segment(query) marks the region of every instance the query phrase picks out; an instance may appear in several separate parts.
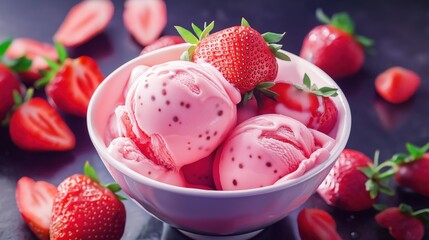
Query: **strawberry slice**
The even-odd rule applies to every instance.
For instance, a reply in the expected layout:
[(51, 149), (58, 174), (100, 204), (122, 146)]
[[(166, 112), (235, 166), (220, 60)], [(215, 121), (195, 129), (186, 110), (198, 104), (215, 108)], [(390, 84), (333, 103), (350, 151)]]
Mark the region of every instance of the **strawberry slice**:
[(24, 220), (39, 239), (45, 240), (49, 240), (49, 230), (54, 199), (57, 190), (56, 186), (44, 181), (35, 181), (28, 177), (23, 177), (17, 182), (16, 195), (16, 199), (18, 208)]
[(126, 28), (140, 45), (147, 45), (152, 43), (158, 38), (165, 27), (167, 22), (166, 3), (162, 0), (127, 0), (125, 3), (123, 17), (124, 24)]
[(154, 42), (147, 46), (141, 51), (140, 55), (153, 51), (157, 49), (163, 48), (169, 46), (178, 44), (186, 42), (181, 37), (177, 36), (162, 36)]
[(54, 40), (67, 47), (78, 46), (92, 38), (104, 30), (110, 22), (114, 12), (114, 4), (109, 0), (84, 0), (72, 7), (61, 25), (53, 37)]
[(343, 239), (339, 235), (336, 230), (336, 223), (330, 214), (322, 210), (309, 208), (307, 208), (302, 210), (298, 215), (298, 223), (299, 233), (302, 240), (338, 240)]
[(375, 81), (375, 87), (377, 92), (387, 101), (395, 104), (404, 102), (411, 98), (415, 94), (418, 89), (420, 85), (421, 80), (419, 75), (412, 71), (401, 67), (392, 67), (378, 75)]
[[(47, 101), (38, 97), (30, 99), (33, 91), (29, 90), (24, 103), (16, 103), (18, 106), (11, 116), (9, 124), (9, 132), (12, 140), (20, 149), (35, 151), (59, 151), (72, 149), (75, 145), (75, 136), (61, 117), (51, 105)], [(14, 91), (15, 99), (19, 99), (18, 93)]]
[(48, 70), (48, 64), (44, 58), (48, 58), (54, 61), (58, 61), (58, 56), (56, 51), (54, 47), (50, 44), (37, 41), (32, 39), (26, 38), (15, 38), (5, 54), (6, 57), (10, 59), (17, 59), (23, 56), (27, 57), (28, 59), (32, 60), (31, 68), (27, 71), (20, 73), (21, 77), (28, 82), (33, 82), (41, 77), (40, 70)]

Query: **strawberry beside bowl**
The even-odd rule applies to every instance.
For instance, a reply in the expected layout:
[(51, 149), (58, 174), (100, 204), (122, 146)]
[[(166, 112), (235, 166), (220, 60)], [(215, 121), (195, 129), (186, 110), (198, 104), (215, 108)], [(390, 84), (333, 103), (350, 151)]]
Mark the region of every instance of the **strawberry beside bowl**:
[[(262, 188), (233, 191), (218, 191), (179, 187), (170, 185), (153, 180), (137, 173), (112, 157), (107, 150), (109, 142), (105, 142), (105, 135), (109, 125), (109, 119), (114, 110), (123, 100), (123, 91), (133, 68), (141, 64), (150, 66), (179, 59), (181, 54), (190, 46), (186, 44), (182, 44), (164, 48), (140, 56), (122, 65), (107, 77), (98, 88), (94, 94), (89, 105), (87, 123), (90, 137), (100, 157), (108, 170), (115, 180), (130, 197), (153, 216), (178, 229), (188, 236), (196, 239), (201, 236), (232, 237), (247, 239), (257, 234), (266, 227), (285, 217), (305, 202), (316, 190), (328, 173), (346, 144), (350, 133), (351, 123), (351, 115), (348, 103), (342, 91), (338, 91), (338, 96), (333, 99), (339, 114), (338, 122), (330, 134), (336, 141), (335, 145), (331, 151), (329, 159), (307, 172), (302, 176), (293, 180)], [(279, 68), (278, 78), (298, 82), (306, 72), (314, 83), (318, 85), (325, 85), (338, 88), (336, 84), (328, 75), (312, 64), (293, 54), (285, 52), (291, 58), (290, 62), (278, 60)]]

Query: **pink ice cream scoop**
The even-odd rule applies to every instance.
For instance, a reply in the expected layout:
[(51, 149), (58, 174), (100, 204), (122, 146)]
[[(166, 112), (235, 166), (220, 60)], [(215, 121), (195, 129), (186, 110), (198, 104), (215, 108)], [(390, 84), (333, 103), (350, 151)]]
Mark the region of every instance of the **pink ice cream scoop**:
[(225, 138), (228, 133), (236, 124), (236, 105), (241, 99), (239, 92), (211, 65), (204, 63), (196, 63), (184, 61), (172, 61), (151, 67), (138, 75), (129, 88), (125, 101), (125, 105), (118, 107), (115, 111), (118, 121), (120, 135), (130, 138), (147, 158), (152, 160), (156, 164), (179, 169), (184, 165), (189, 164), (206, 157), (216, 149)]
[(320, 132), (308, 128), (300, 122), (292, 118), (278, 114), (264, 114), (248, 119), (236, 127), (231, 133), (226, 141), (219, 149), (216, 155), (213, 168), (213, 174), (216, 188), (220, 190), (235, 190), (257, 188), (271, 185), (299, 177), (329, 157), (329, 152), (333, 147), (335, 140), (328, 136)]
[(176, 169), (156, 164), (151, 160), (146, 157), (138, 148), (134, 142), (130, 138), (120, 137), (113, 140), (110, 144), (108, 148), (109, 153), (117, 160), (125, 164), (129, 168), (133, 170), (142, 175), (158, 181), (173, 185), (185, 187), (187, 186), (184, 176)]

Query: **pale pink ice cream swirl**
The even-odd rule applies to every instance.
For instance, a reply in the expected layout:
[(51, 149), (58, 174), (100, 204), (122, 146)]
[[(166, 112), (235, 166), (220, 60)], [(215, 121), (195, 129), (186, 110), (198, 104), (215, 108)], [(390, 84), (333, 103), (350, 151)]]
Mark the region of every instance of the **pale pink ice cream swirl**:
[(329, 155), (329, 151), (334, 147), (335, 140), (328, 136), (320, 132), (308, 128), (300, 122), (292, 118), (278, 114), (264, 114), (248, 119), (236, 127), (231, 133), (224, 143), (219, 149), (216, 155), (213, 168), (213, 174), (216, 188), (220, 190), (236, 190), (256, 188), (267, 186), (299, 177), (320, 163), (328, 159)]
[[(142, 68), (132, 77), (126, 87), (127, 91), (124, 105), (118, 106), (115, 111), (117, 122), (119, 138), (112, 141), (108, 150), (122, 161), (127, 158), (123, 149), (125, 145), (128, 150), (132, 148), (130, 141), (134, 143), (135, 150), (133, 155), (140, 151), (143, 156), (137, 155), (139, 159), (143, 158), (162, 168), (157, 168), (162, 176), (166, 172), (176, 175), (182, 166), (193, 163), (210, 155), (221, 143), (226, 137), (229, 132), (236, 124), (237, 118), (236, 105), (241, 99), (239, 91), (226, 81), (222, 74), (211, 65), (204, 63), (196, 63), (184, 61), (173, 61), (147, 68)], [(143, 168), (137, 172), (150, 177), (144, 168), (152, 165), (145, 163), (131, 164), (132, 160), (126, 164), (136, 171), (138, 165)], [(162, 181), (169, 178), (156, 178)], [(183, 185), (180, 183), (172, 185)]]

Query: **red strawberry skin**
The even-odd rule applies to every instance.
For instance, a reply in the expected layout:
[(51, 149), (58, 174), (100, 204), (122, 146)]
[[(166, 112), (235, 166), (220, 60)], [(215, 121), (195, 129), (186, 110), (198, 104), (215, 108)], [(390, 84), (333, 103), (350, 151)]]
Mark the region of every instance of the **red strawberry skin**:
[[(296, 89), (292, 84), (281, 82), (277, 82), (270, 90), (278, 94), (276, 101), (266, 97), (263, 98), (263, 107), (259, 109), (259, 114), (275, 113), (287, 115), (291, 116), (290, 111), (299, 112), (301, 116), (308, 116), (308, 119), (297, 119), (303, 122), (307, 127), (315, 129), (327, 134), (329, 134), (337, 122), (338, 115), (338, 111), (332, 100), (328, 97), (317, 96), (311, 93)], [(288, 111), (282, 111), (282, 108), (277, 108), (278, 105), (282, 105)]]
[(336, 223), (330, 214), (322, 210), (310, 208), (305, 208), (299, 212), (297, 220), (298, 222), (298, 227), (301, 240), (340, 240), (341, 238), (336, 230)]
[(82, 239), (120, 239), (124, 232), (126, 216), (125, 207), (121, 201), (108, 189), (101, 186), (85, 175), (76, 174), (64, 180), (59, 186), (57, 194), (54, 201), (52, 217), (52, 221), (50, 229), (51, 235), (51, 240)]
[(416, 160), (409, 163), (405, 163), (400, 165), (398, 170), (394, 177), (395, 177), (396, 182), (402, 186), (409, 188), (416, 192), (425, 196), (429, 197), (429, 180), (428, 176), (429, 170), (429, 153), (427, 153), (421, 158)]
[(372, 162), (367, 156), (360, 152), (346, 148), (340, 155), (333, 167), (326, 178), (319, 187), (317, 191), (322, 198), (330, 205), (349, 211), (359, 211), (369, 209), (376, 202), (376, 198), (372, 200), (369, 193), (365, 187), (365, 182), (369, 179), (357, 168), (368, 167)]
[(49, 231), (52, 209), (55, 195), (57, 192), (56, 186), (44, 181), (35, 181), (28, 177), (21, 177), (17, 183), (16, 196), (17, 206), (24, 220), (39, 239), (45, 240), (49, 240)]
[(388, 229), (392, 237), (397, 240), (418, 240), (423, 239), (424, 233), (424, 227), (421, 221), (418, 219), (400, 211), (400, 209), (396, 207), (392, 207), (385, 210), (377, 214), (375, 218), (376, 222), (381, 226)]
[(335, 79), (346, 77), (354, 74), (360, 70), (363, 65), (365, 57), (363, 47), (348, 33), (340, 29), (330, 25), (322, 25), (316, 27), (310, 31), (304, 39), (301, 51), (300, 56), (316, 65), (324, 71), (330, 76)]
[(197, 46), (192, 57), (192, 61), (196, 62), (200, 60), (210, 63), (218, 69), (229, 82), (233, 84), (243, 93), (252, 90), (258, 83), (262, 82), (273, 81), (277, 75), (278, 67), (275, 56), (270, 50), (260, 33), (248, 26), (235, 26), (215, 33), (203, 39)]
[(56, 110), (44, 99), (36, 97), (21, 105), (12, 115), (9, 125), (9, 131), (12, 141), (21, 149), (33, 151), (63, 151), (72, 149), (75, 145), (75, 136)]
[(0, 63), (0, 117), (0, 121), (4, 119), (6, 115), (10, 110), (14, 104), (13, 93), (14, 89), (15, 90), (19, 92), (21, 91), (21, 84), (19, 80), (16, 75), (5, 66), (4, 65)]
[(95, 90), (104, 78), (95, 60), (86, 56), (82, 56), (76, 59), (66, 59), (64, 64), (53, 79), (46, 87), (46, 93), (50, 100), (60, 109), (65, 112), (85, 118), (90, 99)]
[(383, 97), (388, 102), (396, 104), (404, 102), (411, 98), (415, 94), (419, 87), (421, 82), (421, 79), (419, 75), (412, 71), (401, 67), (392, 67), (378, 75), (375, 81), (375, 88), (379, 95)]

